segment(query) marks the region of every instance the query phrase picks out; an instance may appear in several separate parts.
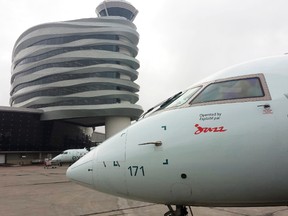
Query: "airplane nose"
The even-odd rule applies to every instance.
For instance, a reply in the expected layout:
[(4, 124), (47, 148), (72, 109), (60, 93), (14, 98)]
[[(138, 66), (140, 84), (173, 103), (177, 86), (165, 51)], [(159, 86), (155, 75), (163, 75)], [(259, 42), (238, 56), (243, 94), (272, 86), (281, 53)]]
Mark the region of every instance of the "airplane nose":
[(58, 156), (57, 156), (53, 158), (52, 157), (52, 162), (57, 162), (60, 158), (59, 154)]
[(73, 164), (70, 166), (66, 172), (66, 176), (71, 180), (86, 187), (93, 188), (93, 159), (94, 153), (96, 149), (94, 149), (88, 153)]

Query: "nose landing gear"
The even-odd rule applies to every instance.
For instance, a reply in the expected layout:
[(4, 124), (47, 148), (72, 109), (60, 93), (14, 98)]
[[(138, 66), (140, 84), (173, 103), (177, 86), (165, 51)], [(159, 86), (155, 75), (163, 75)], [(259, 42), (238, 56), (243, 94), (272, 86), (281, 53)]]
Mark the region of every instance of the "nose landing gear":
[[(188, 216), (188, 214), (187, 207), (182, 205), (176, 205), (176, 210), (173, 209), (171, 205), (167, 205), (167, 206), (169, 209), (170, 210), (163, 215), (166, 216)], [(190, 207), (189, 205), (189, 207), (191, 215), (192, 216), (193, 216), (193, 213)]]

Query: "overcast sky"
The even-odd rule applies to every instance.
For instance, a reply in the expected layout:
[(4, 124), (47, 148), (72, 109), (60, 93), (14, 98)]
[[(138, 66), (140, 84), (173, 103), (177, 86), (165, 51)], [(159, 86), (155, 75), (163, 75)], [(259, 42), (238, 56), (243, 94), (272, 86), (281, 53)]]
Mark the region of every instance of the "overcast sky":
[[(137, 58), (140, 62), (139, 77), (136, 81), (140, 86), (140, 99), (138, 103), (146, 110), (162, 100), (221, 69), (245, 61), (266, 56), (281, 55), (288, 52), (288, 0), (179, 0), (175, 1), (163, 0), (129, 0), (139, 11), (138, 15), (134, 21), (140, 34), (139, 51)], [(8, 106), (9, 102), (11, 55), (14, 44), (20, 34), (29, 28), (38, 24), (50, 22), (71, 20), (81, 18), (96, 17), (95, 9), (102, 0), (51, 0), (47, 1), (41, 0), (0, 0), (0, 24), (1, 28), (0, 41), (0, 70), (1, 74), (0, 85), (0, 106)]]

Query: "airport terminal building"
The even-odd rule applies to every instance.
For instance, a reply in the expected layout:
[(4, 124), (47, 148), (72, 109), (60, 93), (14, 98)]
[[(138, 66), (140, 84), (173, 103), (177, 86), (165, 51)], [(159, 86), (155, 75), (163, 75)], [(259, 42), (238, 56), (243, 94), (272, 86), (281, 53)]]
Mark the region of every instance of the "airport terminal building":
[(139, 35), (133, 22), (138, 11), (129, 3), (125, 1), (106, 0), (96, 8), (97, 18), (90, 18), (41, 24), (28, 29), (18, 38), (13, 49), (12, 58), (10, 103), (11, 107), (0, 107), (0, 163), (14, 163), (18, 160), (38, 159), (44, 157), (48, 154), (55, 154), (66, 149), (89, 147), (94, 143), (103, 141), (103, 137), (99, 133), (93, 141), (92, 137), (95, 133), (94, 129), (98, 126), (105, 126), (106, 138), (111, 136), (123, 128), (129, 125), (131, 121), (137, 119), (143, 112), (141, 106), (137, 105), (139, 87), (135, 82), (138, 76), (139, 63), (137, 59)]

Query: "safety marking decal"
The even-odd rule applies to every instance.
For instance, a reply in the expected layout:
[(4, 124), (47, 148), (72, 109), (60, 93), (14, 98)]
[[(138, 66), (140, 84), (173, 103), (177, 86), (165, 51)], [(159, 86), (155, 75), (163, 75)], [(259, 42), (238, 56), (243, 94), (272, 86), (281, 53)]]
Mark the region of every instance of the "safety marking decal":
[[(120, 165), (119, 161), (110, 161), (106, 162), (108, 161), (104, 162), (106, 161), (103, 161), (103, 165), (106, 169), (106, 167), (112, 167), (110, 166), (116, 167), (120, 167)], [(105, 163), (107, 162), (107, 164)]]
[(118, 161), (113, 161), (113, 166), (116, 167), (114, 166), (120, 167), (120, 165)]
[(215, 133), (224, 132), (228, 130), (223, 128), (225, 127), (224, 126), (214, 127), (202, 127), (198, 124), (195, 124), (195, 126), (197, 129), (194, 134), (197, 135), (203, 133), (211, 133), (209, 132)]
[(166, 159), (164, 163), (163, 161), (163, 165), (168, 165), (168, 159)]
[(162, 126), (160, 127), (164, 129), (162, 130), (167, 130), (167, 126)]

